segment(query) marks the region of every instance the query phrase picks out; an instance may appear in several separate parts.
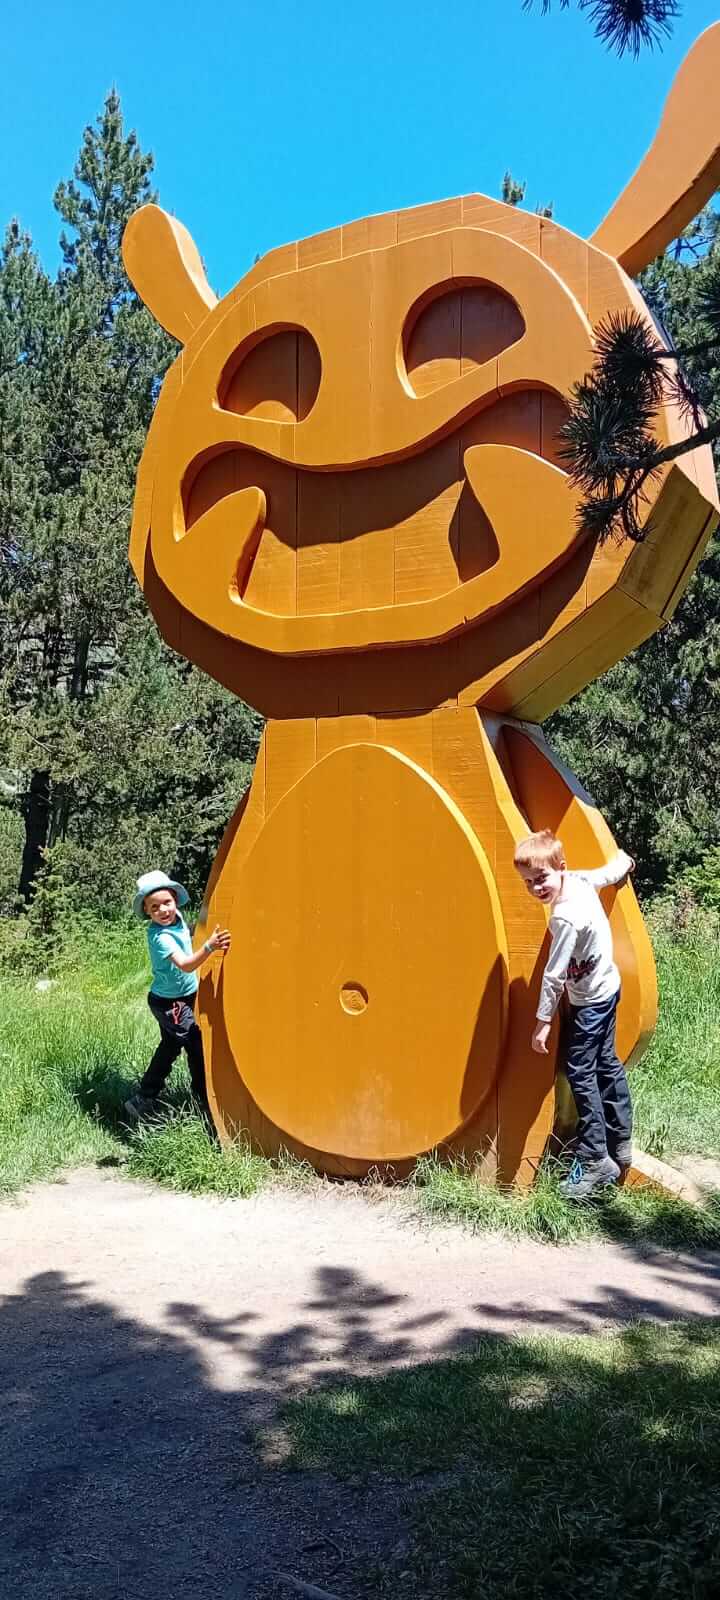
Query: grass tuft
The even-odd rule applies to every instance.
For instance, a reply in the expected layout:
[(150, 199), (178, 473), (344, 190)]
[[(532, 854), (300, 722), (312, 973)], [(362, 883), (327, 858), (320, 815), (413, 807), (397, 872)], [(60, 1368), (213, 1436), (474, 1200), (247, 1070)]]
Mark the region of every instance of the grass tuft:
[(130, 1137), (127, 1171), (134, 1177), (150, 1180), (177, 1191), (212, 1194), (228, 1198), (247, 1198), (271, 1184), (286, 1182), (297, 1184), (317, 1181), (311, 1167), (285, 1156), (275, 1163), (252, 1151), (247, 1140), (239, 1139), (230, 1146), (221, 1147), (202, 1117), (179, 1109), (156, 1123), (150, 1122), (140, 1126)]
[(420, 1215), (437, 1222), (458, 1223), (474, 1231), (491, 1231), (564, 1245), (601, 1236), (622, 1242), (653, 1244), (670, 1248), (693, 1247), (720, 1248), (720, 1195), (709, 1200), (702, 1211), (678, 1199), (639, 1189), (610, 1189), (583, 1206), (563, 1199), (558, 1184), (566, 1169), (550, 1158), (544, 1163), (533, 1186), (524, 1190), (505, 1190), (484, 1185), (470, 1162), (442, 1162), (432, 1155), (419, 1160), (407, 1187)]

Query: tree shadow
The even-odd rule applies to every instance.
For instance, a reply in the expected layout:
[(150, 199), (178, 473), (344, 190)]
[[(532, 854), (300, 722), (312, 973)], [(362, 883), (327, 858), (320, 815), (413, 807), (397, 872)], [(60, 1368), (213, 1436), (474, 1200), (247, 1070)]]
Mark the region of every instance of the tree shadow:
[[(321, 1302), (302, 1307), (300, 1317), (283, 1331), (256, 1337), (253, 1312), (245, 1309), (224, 1319), (211, 1316), (200, 1305), (175, 1301), (160, 1329), (93, 1296), (92, 1286), (55, 1270), (28, 1278), (21, 1291), (0, 1301), (0, 1370), (3, 1398), (2, 1506), (0, 1548), (0, 1592), (30, 1600), (136, 1600), (168, 1600), (179, 1595), (252, 1599), (280, 1593), (277, 1569), (298, 1570), (321, 1582), (349, 1555), (362, 1557), (397, 1539), (397, 1523), (384, 1486), (341, 1485), (325, 1473), (286, 1480), (263, 1469), (254, 1445), (254, 1430), (306, 1374), (318, 1367), (336, 1375), (351, 1369), (361, 1342), (367, 1361), (383, 1361), (388, 1347), (376, 1329), (387, 1297), (358, 1283), (346, 1282), (337, 1315), (329, 1307), (335, 1279), (317, 1287)], [(354, 1318), (359, 1296), (369, 1309), (362, 1329)], [(394, 1352), (411, 1352), (411, 1343), (394, 1340)]]
[[(239, 1265), (236, 1310), (221, 1316), (190, 1299), (170, 1299), (160, 1315), (123, 1309), (128, 1290), (121, 1275), (116, 1305), (94, 1295), (92, 1283), (73, 1280), (59, 1270), (37, 1274), (0, 1302), (0, 1371), (3, 1393), (1, 1592), (35, 1600), (175, 1600), (176, 1596), (262, 1600), (283, 1592), (276, 1575), (280, 1568), (357, 1600), (360, 1571), (392, 1570), (393, 1552), (407, 1547), (410, 1513), (399, 1468), (416, 1470), (415, 1496), (434, 1489), (438, 1473), (468, 1453), (468, 1424), (453, 1431), (442, 1391), (456, 1381), (446, 1357), (474, 1348), (498, 1309), (479, 1302), (461, 1320), (440, 1308), (418, 1311), (409, 1295), (340, 1261), (311, 1272), (293, 1313), (267, 1323), (254, 1308)], [(602, 1290), (597, 1304), (568, 1299), (566, 1312), (545, 1318), (521, 1304), (505, 1309), (517, 1324), (600, 1327), (609, 1315), (671, 1317), (672, 1287), (684, 1273), (693, 1288), (697, 1316), (720, 1315), (717, 1259), (658, 1262), (656, 1292), (650, 1297)], [(487, 1396), (492, 1379), (495, 1409), (519, 1458), (527, 1443), (517, 1420), (516, 1391), (501, 1382), (505, 1351), (520, 1349), (518, 1371), (533, 1381), (550, 1367), (525, 1340), (510, 1343), (503, 1334), (484, 1339), (471, 1381)], [(587, 1406), (600, 1401), (596, 1367), (577, 1356), (573, 1369), (587, 1386)], [(711, 1404), (710, 1393), (689, 1369), (681, 1405)], [(653, 1363), (651, 1330), (630, 1333), (646, 1366), (648, 1401)], [(628, 1375), (619, 1372), (616, 1389), (604, 1392), (600, 1422), (627, 1393)], [(337, 1385), (352, 1380), (353, 1406), (337, 1409)], [(701, 1324), (681, 1334), (690, 1353), (706, 1338)], [(462, 1406), (479, 1429), (477, 1405), (468, 1391)], [(367, 1454), (369, 1424), (381, 1447)], [(288, 1463), (304, 1470), (289, 1474), (270, 1469)], [(432, 1439), (432, 1449), (419, 1450), (416, 1435)], [(314, 1445), (312, 1407), (322, 1419)], [(278, 1426), (278, 1406), (291, 1406)]]
[[(414, 1479), (402, 1506), (411, 1519), (410, 1539), (372, 1572), (373, 1596), (443, 1597), (447, 1600), (505, 1600), (508, 1595), (554, 1600), (572, 1594), (710, 1599), (720, 1592), (717, 1491), (720, 1468), (720, 1329), (703, 1323), (666, 1329), (638, 1323), (610, 1340), (485, 1337), (470, 1355), (354, 1382), (351, 1390), (324, 1391), (286, 1405), (280, 1425), (284, 1464), (298, 1470), (346, 1470), (349, 1462)], [(348, 1594), (364, 1594), (362, 1571), (350, 1571)], [(420, 1491), (413, 1475), (430, 1474)]]

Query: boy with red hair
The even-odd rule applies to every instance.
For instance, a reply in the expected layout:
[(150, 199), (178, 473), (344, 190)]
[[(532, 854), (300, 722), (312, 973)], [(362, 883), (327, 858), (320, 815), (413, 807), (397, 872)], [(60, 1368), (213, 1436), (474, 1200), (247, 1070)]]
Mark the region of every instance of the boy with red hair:
[(624, 881), (635, 866), (631, 857), (620, 851), (606, 866), (590, 871), (568, 871), (562, 843), (548, 830), (541, 830), (518, 843), (513, 861), (531, 895), (549, 908), (551, 945), (542, 983), (531, 1048), (546, 1055), (551, 1023), (564, 993), (569, 1001), (567, 1023), (563, 1038), (566, 1072), (577, 1108), (577, 1143), (574, 1164), (560, 1188), (568, 1199), (581, 1200), (615, 1182), (632, 1161), (632, 1108), (626, 1075), (615, 1049), (616, 1012), (620, 993), (620, 975), (614, 960), (610, 925), (596, 890)]

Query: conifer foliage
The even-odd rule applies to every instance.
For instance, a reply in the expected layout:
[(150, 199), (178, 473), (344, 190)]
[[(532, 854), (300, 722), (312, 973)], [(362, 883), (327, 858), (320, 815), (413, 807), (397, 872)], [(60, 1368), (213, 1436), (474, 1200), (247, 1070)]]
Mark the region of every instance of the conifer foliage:
[[(567, 760), (574, 767), (614, 826), (617, 837), (638, 858), (640, 886), (649, 893), (681, 880), (695, 893), (700, 879), (714, 882), (719, 896), (718, 849), (720, 842), (720, 546), (715, 539), (690, 584), (671, 622), (554, 717), (548, 732)], [(618, 324), (599, 370), (598, 385), (618, 383), (641, 397), (634, 414), (651, 407), (653, 384), (676, 385), (695, 421), (702, 421), (695, 409), (699, 404), (710, 419), (714, 439), (720, 435), (720, 339), (714, 336), (720, 247), (720, 213), (710, 207), (641, 275), (640, 288), (676, 350), (683, 353), (682, 374), (672, 361), (656, 360), (656, 351)], [(617, 457), (628, 445), (617, 439)], [(607, 379), (601, 373), (610, 358)], [(619, 426), (630, 429), (627, 417)]]
[(9, 225), (0, 254), (0, 803), (0, 893), (7, 904), (32, 901), (43, 879), (81, 891), (80, 899), (110, 908), (125, 902), (133, 874), (154, 863), (181, 871), (199, 888), (223, 826), (240, 797), (257, 743), (259, 718), (164, 647), (127, 563), (127, 544), (136, 469), (161, 379), (175, 348), (138, 300), (123, 271), (120, 246), (124, 225), (134, 209), (152, 198), (152, 158), (124, 128), (119, 97), (111, 92), (96, 123), (86, 129), (73, 177), (56, 188), (55, 205), (63, 225), (59, 273), (50, 279), (18, 223)]
[[(664, 465), (702, 444), (713, 443), (720, 438), (720, 407), (712, 396), (710, 416), (704, 414), (697, 389), (689, 376), (690, 364), (717, 364), (720, 359), (720, 253), (713, 252), (708, 261), (705, 285), (697, 298), (692, 341), (676, 348), (661, 342), (638, 312), (614, 313), (595, 330), (595, 360), (592, 372), (573, 388), (569, 420), (562, 430), (565, 443), (563, 452), (572, 480), (584, 491), (578, 513), (580, 524), (604, 542), (610, 536), (641, 542), (646, 533), (647, 488)], [(656, 437), (655, 424), (658, 410), (663, 400), (676, 408), (689, 424), (687, 438), (662, 447)]]
[[(642, 48), (658, 45), (671, 34), (673, 21), (679, 17), (681, 10), (678, 0), (576, 0), (578, 10), (588, 15), (598, 38), (621, 56), (628, 52), (637, 58)], [(547, 14), (552, 9), (552, 0), (540, 0), (543, 14)], [(571, 0), (559, 0), (560, 9), (570, 9)], [(524, 0), (524, 10), (531, 10), (535, 0)]]

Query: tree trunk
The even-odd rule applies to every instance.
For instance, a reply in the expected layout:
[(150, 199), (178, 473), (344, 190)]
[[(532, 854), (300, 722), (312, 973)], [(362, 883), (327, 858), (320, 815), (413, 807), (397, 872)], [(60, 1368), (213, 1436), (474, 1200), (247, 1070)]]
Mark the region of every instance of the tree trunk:
[(89, 633), (78, 637), (75, 641), (73, 656), (73, 665), (68, 688), (68, 696), (70, 700), (83, 699), (87, 691), (88, 677), (88, 668), (91, 639)]
[(24, 797), (21, 808), (25, 830), (25, 836), (18, 890), (20, 897), (28, 902), (32, 899), (37, 876), (42, 866), (44, 848), (47, 844), (51, 813), (50, 776), (48, 771), (34, 771), (31, 776), (29, 787)]

